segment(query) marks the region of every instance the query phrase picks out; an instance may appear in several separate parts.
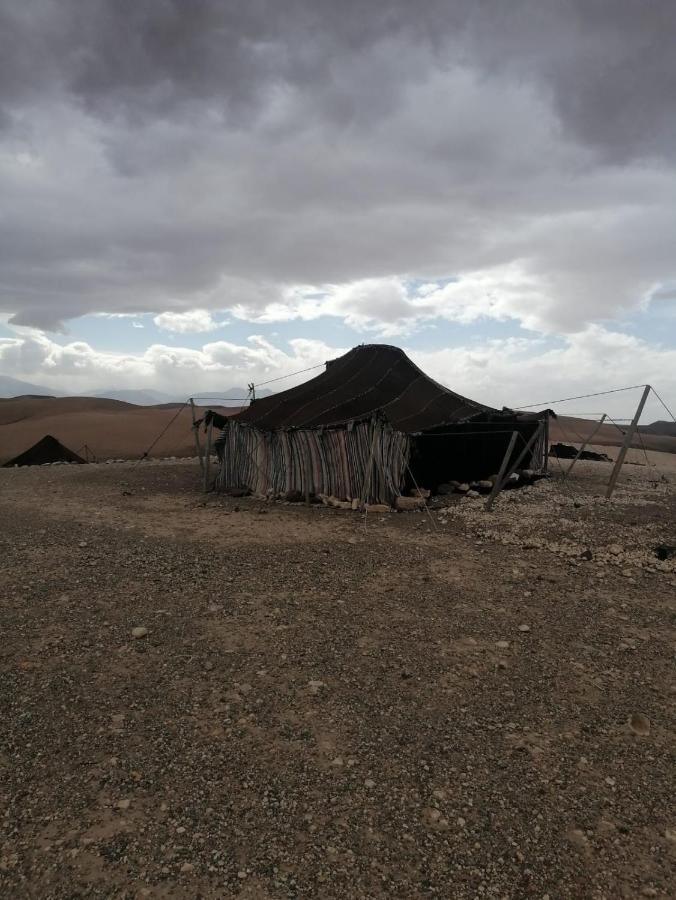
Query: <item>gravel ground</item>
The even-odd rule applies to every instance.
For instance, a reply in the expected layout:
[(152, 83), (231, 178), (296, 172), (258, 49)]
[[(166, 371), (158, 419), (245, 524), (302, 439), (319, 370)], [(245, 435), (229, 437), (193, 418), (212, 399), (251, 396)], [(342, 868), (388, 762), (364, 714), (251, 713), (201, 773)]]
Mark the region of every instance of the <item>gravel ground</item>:
[(0, 537), (0, 777), (0, 895), (13, 898), (149, 897), (158, 898), (623, 898), (675, 896), (676, 824), (674, 805), (676, 582), (675, 560), (657, 561), (653, 547), (676, 542), (674, 490), (646, 467), (631, 466), (612, 504), (599, 499), (607, 464), (581, 464), (567, 487), (554, 480), (504, 495), (490, 515), (477, 500), (456, 500), (431, 514), (371, 515), (200, 495), (195, 464), (149, 463), (0, 471), (3, 532)]

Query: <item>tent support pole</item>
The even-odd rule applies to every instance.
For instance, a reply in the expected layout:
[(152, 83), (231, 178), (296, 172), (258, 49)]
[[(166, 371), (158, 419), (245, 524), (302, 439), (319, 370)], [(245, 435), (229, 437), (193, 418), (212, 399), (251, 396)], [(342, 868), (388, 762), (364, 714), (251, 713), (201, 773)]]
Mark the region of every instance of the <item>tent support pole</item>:
[(192, 418), (192, 427), (195, 443), (196, 451), (201, 470), (204, 471), (204, 462), (202, 458), (200, 443), (199, 441), (198, 428), (196, 421), (195, 407), (193, 398), (190, 398), (190, 402)]
[(491, 492), (485, 505), (485, 510), (490, 510), (497, 496), (504, 486), (506, 482), (511, 475), (519, 466), (536, 441), (541, 435), (544, 427), (544, 423), (540, 423), (513, 464), (509, 467), (509, 460), (520, 432), (513, 432), (504, 458), (502, 462), (500, 472)]
[(518, 435), (518, 431), (513, 431), (510, 438), (505, 454), (503, 458), (497, 478), (485, 505), (486, 511), (491, 509), (495, 499), (502, 488), (503, 481), (506, 477), (506, 473), (508, 466)]
[(575, 464), (587, 446), (591, 443), (593, 438), (601, 428), (607, 416), (604, 412), (594, 431), (588, 436), (581, 446), (568, 468), (565, 472), (563, 477), (566, 478), (571, 472)]
[(305, 461), (304, 459), (305, 465), (304, 479), (305, 485), (305, 503), (308, 508), (311, 504), (311, 494), (310, 487), (311, 467), (310, 462), (309, 443), (306, 448)]
[(625, 439), (615, 462), (605, 494), (606, 499), (610, 499), (614, 489), (627, 453), (634, 435), (637, 429), (639, 420), (651, 389), (651, 385), (646, 385), (634, 416), (630, 425), (625, 435)]
[(368, 490), (370, 490), (372, 478), (372, 473), (377, 436), (377, 424), (375, 419), (372, 420), (373, 434), (369, 458), (362, 488), (361, 505), (362, 507), (366, 506), (367, 500)]
[(203, 489), (205, 493), (209, 491), (209, 475), (211, 456), (212, 432), (214, 422), (210, 421), (208, 427), (205, 452), (204, 469), (204, 484)]

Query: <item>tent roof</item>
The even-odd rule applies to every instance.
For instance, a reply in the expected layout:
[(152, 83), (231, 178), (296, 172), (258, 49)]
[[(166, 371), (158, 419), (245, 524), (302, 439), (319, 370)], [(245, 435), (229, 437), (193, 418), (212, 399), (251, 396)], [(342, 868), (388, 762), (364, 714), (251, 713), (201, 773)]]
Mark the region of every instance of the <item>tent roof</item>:
[(5, 467), (17, 466), (40, 465), (55, 462), (69, 462), (83, 464), (87, 462), (51, 435), (46, 435), (30, 448), (4, 464)]
[(253, 401), (248, 408), (236, 416), (235, 420), (266, 429), (285, 427), (313, 427), (339, 424), (367, 418), (377, 412), (383, 413), (395, 429), (408, 433), (415, 433), (438, 425), (462, 422), (483, 414), (497, 414), (498, 410), (470, 400), (443, 387), (420, 370), (400, 348), (387, 345), (371, 344), (356, 347), (344, 355), (327, 363), (326, 371), (304, 383), (281, 393)]

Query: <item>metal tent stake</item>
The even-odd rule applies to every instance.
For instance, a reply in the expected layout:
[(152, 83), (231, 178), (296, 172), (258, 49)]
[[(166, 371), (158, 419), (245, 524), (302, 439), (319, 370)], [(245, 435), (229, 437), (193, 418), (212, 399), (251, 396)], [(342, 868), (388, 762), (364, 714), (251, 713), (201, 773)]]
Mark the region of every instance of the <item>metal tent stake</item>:
[(637, 429), (639, 420), (651, 389), (650, 385), (645, 385), (642, 396), (633, 419), (625, 435), (624, 441), (619, 453), (612, 471), (605, 495), (606, 499), (610, 499), (616, 484), (622, 466), (634, 435)]

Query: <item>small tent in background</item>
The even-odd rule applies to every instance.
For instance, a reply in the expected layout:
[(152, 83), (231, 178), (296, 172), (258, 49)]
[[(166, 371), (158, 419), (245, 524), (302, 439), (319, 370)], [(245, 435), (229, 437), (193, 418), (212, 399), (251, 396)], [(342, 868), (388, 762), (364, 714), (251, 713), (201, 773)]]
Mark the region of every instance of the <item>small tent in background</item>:
[(86, 460), (65, 446), (51, 435), (46, 435), (30, 448), (4, 464), (4, 467), (44, 465), (54, 463), (66, 463), (85, 464)]

